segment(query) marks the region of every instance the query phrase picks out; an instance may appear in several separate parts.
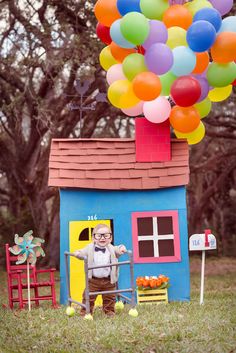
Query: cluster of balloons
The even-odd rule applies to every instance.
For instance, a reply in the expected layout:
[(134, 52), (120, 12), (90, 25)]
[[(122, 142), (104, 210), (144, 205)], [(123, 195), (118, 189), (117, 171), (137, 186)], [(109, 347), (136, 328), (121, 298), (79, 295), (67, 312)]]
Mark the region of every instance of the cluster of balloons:
[[(205, 129), (201, 119), (207, 116), (211, 110), (212, 102), (218, 102), (230, 97), (232, 86), (236, 84), (236, 16), (221, 17), (230, 11), (233, 5), (233, 0), (189, 0), (98, 0), (94, 9), (95, 15), (98, 21), (97, 28), (97, 35), (107, 46), (100, 52), (100, 64), (107, 72), (106, 78), (109, 85), (108, 98), (112, 105), (119, 108), (128, 116), (136, 116), (142, 114), (152, 123), (161, 123), (168, 119), (178, 138), (187, 138), (189, 144), (198, 143), (204, 137)], [(171, 106), (169, 96), (175, 105)]]

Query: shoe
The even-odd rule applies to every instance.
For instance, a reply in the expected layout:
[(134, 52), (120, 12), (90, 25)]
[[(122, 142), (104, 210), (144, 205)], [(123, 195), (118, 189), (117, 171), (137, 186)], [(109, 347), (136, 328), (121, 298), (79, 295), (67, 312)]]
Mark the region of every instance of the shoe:
[(109, 311), (110, 312), (106, 312), (105, 315), (109, 317), (114, 317), (115, 316), (115, 312)]

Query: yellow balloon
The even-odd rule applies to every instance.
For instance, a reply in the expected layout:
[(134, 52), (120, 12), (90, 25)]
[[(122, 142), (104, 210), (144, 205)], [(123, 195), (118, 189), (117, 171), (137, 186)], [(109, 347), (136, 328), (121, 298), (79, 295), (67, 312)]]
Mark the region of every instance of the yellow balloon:
[(193, 0), (193, 1), (185, 3), (184, 6), (192, 13), (193, 17), (196, 13), (198, 11), (201, 9), (206, 8), (213, 8), (213, 6), (209, 1), (205, 0)]
[(213, 102), (219, 102), (224, 100), (228, 98), (230, 95), (232, 91), (232, 85), (227, 85), (229, 86), (221, 87), (217, 87), (209, 91), (208, 96), (209, 99)]
[(100, 65), (101, 65), (103, 69), (107, 71), (111, 66), (118, 63), (114, 58), (111, 53), (110, 48), (109, 46), (105, 46), (107, 47), (103, 48), (99, 56)]
[(136, 97), (133, 91), (131, 82), (127, 80), (117, 80), (111, 84), (108, 90), (108, 98), (111, 104), (118, 108), (123, 109), (130, 108), (134, 106), (139, 103), (140, 100)]
[(170, 27), (168, 30), (168, 39), (166, 44), (172, 49), (178, 46), (187, 46), (186, 34), (186, 30), (180, 27), (174, 26), (175, 27)]
[(205, 127), (201, 120), (199, 126), (195, 130), (190, 133), (186, 134), (184, 134), (175, 130), (174, 131), (175, 134), (178, 139), (183, 139), (183, 138), (187, 139), (187, 141), (189, 145), (193, 145), (198, 143), (204, 138), (205, 134)]
[(127, 93), (121, 97), (120, 103), (121, 109), (125, 109), (134, 107), (136, 105), (140, 102), (140, 99), (136, 97), (136, 96), (133, 91), (132, 86)]

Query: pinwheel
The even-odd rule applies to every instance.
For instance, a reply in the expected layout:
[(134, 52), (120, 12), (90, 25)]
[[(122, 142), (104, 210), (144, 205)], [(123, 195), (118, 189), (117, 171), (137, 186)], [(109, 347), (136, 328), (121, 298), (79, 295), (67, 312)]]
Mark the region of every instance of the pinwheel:
[(41, 244), (44, 243), (44, 240), (40, 238), (36, 237), (34, 238), (32, 234), (33, 234), (33, 230), (30, 230), (21, 237), (20, 238), (18, 234), (15, 234), (15, 244), (14, 246), (9, 248), (9, 250), (13, 255), (17, 256), (17, 259), (16, 264), (18, 265), (23, 264), (26, 260), (27, 262), (27, 274), (28, 296), (28, 303), (29, 311), (31, 310), (30, 291), (30, 263), (33, 267), (37, 261), (37, 257), (41, 256), (45, 257), (45, 254), (42, 248), (41, 249)]

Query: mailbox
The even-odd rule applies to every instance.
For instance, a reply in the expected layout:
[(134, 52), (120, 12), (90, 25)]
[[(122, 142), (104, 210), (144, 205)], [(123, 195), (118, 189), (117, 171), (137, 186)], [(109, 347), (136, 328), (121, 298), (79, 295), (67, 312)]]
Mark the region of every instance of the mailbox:
[(192, 251), (196, 251), (213, 250), (217, 248), (216, 243), (216, 239), (214, 235), (210, 233), (206, 232), (202, 234), (194, 234), (190, 237), (189, 242), (189, 250)]
[(203, 304), (204, 288), (204, 282), (205, 262), (205, 251), (208, 250), (213, 250), (217, 248), (215, 235), (211, 234), (211, 229), (206, 229), (204, 234), (193, 234), (189, 239), (189, 250), (192, 251), (202, 251), (202, 255), (201, 274), (201, 278), (200, 299), (200, 305)]

